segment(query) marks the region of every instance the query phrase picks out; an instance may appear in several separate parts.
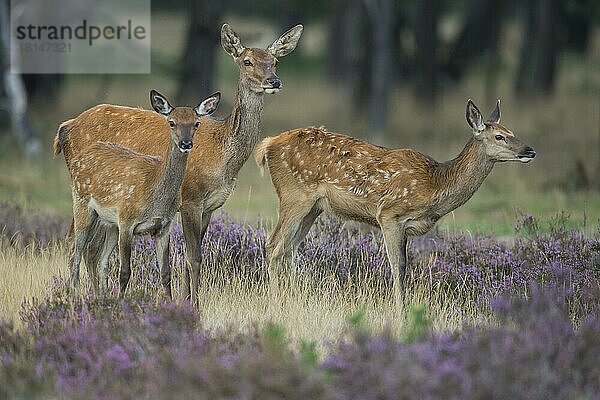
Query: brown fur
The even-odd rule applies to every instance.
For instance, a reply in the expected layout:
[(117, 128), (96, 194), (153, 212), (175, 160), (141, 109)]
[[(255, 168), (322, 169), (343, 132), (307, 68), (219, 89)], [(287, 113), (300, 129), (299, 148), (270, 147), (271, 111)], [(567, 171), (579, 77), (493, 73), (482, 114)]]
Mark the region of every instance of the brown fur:
[[(183, 227), (186, 243), (186, 253), (190, 266), (183, 281), (183, 294), (195, 303), (201, 259), (201, 242), (213, 211), (221, 207), (234, 189), (237, 173), (252, 152), (260, 137), (260, 121), (262, 114), (265, 90), (279, 90), (281, 83), (276, 74), (277, 57), (285, 56), (294, 49), (302, 31), (302, 26), (298, 25), (285, 33), (267, 49), (245, 48), (235, 33), (227, 24), (222, 27), (222, 46), (233, 58), (240, 71), (238, 90), (233, 111), (226, 119), (219, 120), (208, 117), (202, 118), (194, 143), (194, 148), (189, 157), (182, 187), (182, 201), (181, 210)], [(57, 134), (56, 142), (63, 153), (68, 166), (87, 146), (97, 141), (114, 142), (141, 153), (164, 157), (168, 150), (168, 125), (160, 115), (143, 109), (102, 104), (85, 111), (74, 119), (64, 123), (69, 132), (63, 139)], [(158, 256), (162, 269), (163, 284), (170, 297), (170, 273), (167, 253)], [(97, 263), (97, 256), (92, 256), (89, 263)], [(157, 140), (146, 140), (149, 134)], [(278, 88), (272, 84), (274, 78), (278, 83)]]
[[(220, 94), (211, 95), (196, 109), (181, 107), (173, 109), (162, 95), (152, 90), (151, 99), (158, 116), (172, 125), (161, 135), (167, 138), (169, 150), (164, 158), (143, 154), (115, 143), (105, 142), (94, 142), (76, 155), (70, 154), (67, 146), (59, 146), (69, 157), (68, 167), (71, 174), (74, 218), (73, 230), (74, 246), (70, 259), (72, 287), (77, 287), (79, 283), (79, 266), (81, 257), (94, 229), (99, 229), (98, 221), (105, 227), (106, 235), (101, 250), (100, 284), (106, 289), (108, 259), (115, 246), (119, 245), (121, 295), (126, 290), (130, 275), (130, 261), (132, 236), (148, 234), (157, 237), (157, 243), (164, 247), (164, 238), (168, 236), (169, 227), (179, 207), (180, 190), (184, 177), (189, 150), (201, 116), (212, 113), (218, 105)], [(98, 283), (94, 272), (91, 277), (95, 287)], [(97, 264), (88, 265), (88, 271), (93, 271)], [(149, 143), (153, 137), (147, 137)], [(59, 145), (61, 140), (59, 130)]]
[(463, 204), (474, 194), (497, 161), (517, 161), (521, 158), (526, 161), (535, 156), (533, 150), (521, 142), (507, 129), (498, 123), (500, 113), (498, 104), (492, 115), (497, 120), (484, 123), (477, 108), (469, 101), (467, 110), (469, 123), (478, 128), (461, 153), (454, 159), (441, 164), (430, 157), (412, 149), (390, 149), (378, 146), (344, 135), (313, 127), (291, 130), (266, 139), (256, 147), (255, 160), (260, 167), (267, 166), (280, 202), (279, 220), (268, 240), (267, 249), (271, 276), (276, 279), (278, 264), (291, 261), (293, 251), (304, 237), (319, 214), (324, 211), (346, 218), (380, 226), (383, 232), (387, 250), (393, 270), (398, 296), (403, 280), (406, 258), (406, 237), (426, 233), (443, 216)]

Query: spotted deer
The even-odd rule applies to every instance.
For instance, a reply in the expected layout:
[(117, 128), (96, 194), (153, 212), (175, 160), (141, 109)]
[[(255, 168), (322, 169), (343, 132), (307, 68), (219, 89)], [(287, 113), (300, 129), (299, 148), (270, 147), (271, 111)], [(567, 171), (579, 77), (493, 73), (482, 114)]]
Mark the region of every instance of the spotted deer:
[[(182, 192), (181, 216), (184, 234), (188, 264), (183, 281), (183, 295), (195, 304), (201, 260), (201, 244), (213, 212), (222, 206), (233, 191), (237, 174), (254, 149), (260, 138), (260, 127), (265, 93), (275, 93), (282, 89), (282, 83), (276, 72), (279, 58), (287, 55), (295, 49), (303, 30), (302, 25), (297, 25), (286, 32), (265, 49), (245, 47), (229, 25), (223, 24), (221, 32), (221, 43), (223, 48), (233, 59), (239, 70), (238, 90), (232, 113), (224, 119), (203, 118), (201, 125), (196, 133), (198, 145), (191, 154), (187, 165)], [(167, 136), (159, 134), (169, 129), (166, 120), (155, 113), (138, 109), (104, 104), (91, 108), (77, 117), (62, 124), (54, 141), (55, 155), (63, 152), (67, 165), (72, 164), (71, 159), (79, 156), (84, 148), (97, 141), (112, 141), (144, 154), (165, 155), (169, 148)], [(162, 279), (167, 295), (171, 298), (171, 276), (168, 253), (168, 238), (166, 243), (159, 243), (157, 247)], [(85, 264), (97, 265), (99, 252), (91, 247)], [(103, 242), (104, 228), (100, 226), (94, 228), (99, 243)], [(148, 140), (149, 135), (157, 140)]]
[(461, 153), (454, 159), (441, 163), (413, 149), (390, 149), (378, 146), (321, 128), (312, 127), (292, 130), (264, 139), (257, 147), (255, 155), (259, 167), (267, 166), (280, 203), (278, 221), (267, 242), (267, 255), (270, 277), (276, 281), (281, 264), (290, 264), (295, 250), (308, 232), (316, 218), (324, 211), (346, 218), (379, 226), (382, 231), (388, 258), (392, 268), (396, 299), (402, 299), (407, 258), (406, 253), (407, 237), (425, 234), (443, 216), (465, 203), (478, 189), (496, 162), (515, 161), (528, 162), (535, 157), (535, 151), (514, 136), (512, 132), (500, 124), (499, 100), (486, 122), (473, 102), (469, 99), (466, 110), (466, 118), (473, 134)]
[[(79, 266), (84, 248), (90, 237), (90, 229), (97, 220), (106, 228), (106, 237), (102, 249), (100, 267), (100, 283), (105, 290), (107, 283), (107, 269), (109, 257), (118, 242), (120, 265), (120, 293), (125, 292), (130, 276), (130, 260), (133, 235), (149, 235), (161, 238), (168, 235), (170, 225), (178, 209), (181, 189), (189, 153), (192, 149), (194, 134), (201, 124), (200, 118), (211, 113), (217, 108), (220, 98), (220, 93), (213, 94), (195, 108), (183, 107), (173, 108), (164, 96), (153, 90), (150, 94), (152, 107), (171, 128), (166, 132), (158, 132), (170, 141), (169, 150), (164, 161), (159, 157), (142, 154), (118, 144), (107, 142), (96, 142), (87, 147), (78, 155), (70, 159), (70, 170), (72, 181), (74, 228), (74, 245), (70, 261), (72, 287), (76, 288), (79, 283)], [(147, 132), (146, 141), (154, 141), (153, 132)]]

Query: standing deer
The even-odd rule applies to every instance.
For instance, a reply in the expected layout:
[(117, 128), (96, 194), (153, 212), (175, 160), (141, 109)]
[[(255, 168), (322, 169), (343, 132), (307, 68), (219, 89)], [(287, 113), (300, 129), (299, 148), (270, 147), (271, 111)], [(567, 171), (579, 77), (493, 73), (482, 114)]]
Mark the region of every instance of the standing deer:
[(396, 299), (402, 297), (407, 259), (406, 253), (407, 237), (421, 235), (430, 230), (437, 220), (465, 203), (480, 186), (496, 162), (513, 161), (528, 162), (536, 156), (535, 151), (514, 136), (512, 132), (500, 124), (499, 101), (486, 122), (478, 109), (470, 99), (466, 109), (466, 119), (474, 134), (458, 157), (440, 164), (428, 156), (411, 149), (390, 149), (373, 145), (347, 136), (312, 127), (288, 131), (265, 139), (257, 147), (255, 155), (259, 167), (267, 166), (280, 203), (278, 222), (266, 243), (270, 277), (277, 279), (280, 263), (291, 263), (294, 251), (306, 235), (316, 218), (324, 211), (346, 218), (379, 226), (382, 230), (387, 254), (392, 269)]
[[(150, 235), (160, 238), (168, 235), (170, 225), (178, 209), (181, 189), (189, 153), (192, 149), (194, 133), (200, 125), (200, 117), (210, 114), (217, 108), (221, 93), (214, 93), (195, 108), (183, 107), (173, 108), (163, 96), (152, 89), (150, 96), (152, 107), (170, 125), (170, 135), (160, 132), (170, 139), (169, 151), (163, 163), (160, 158), (138, 153), (121, 145), (108, 142), (97, 142), (89, 146), (78, 156), (71, 158), (70, 170), (72, 182), (74, 225), (74, 248), (70, 261), (72, 286), (76, 288), (79, 283), (79, 267), (82, 253), (90, 235), (90, 229), (97, 220), (106, 226), (107, 233), (101, 256), (100, 283), (105, 290), (107, 283), (107, 269), (109, 257), (118, 242), (120, 261), (120, 293), (125, 292), (130, 276), (131, 247), (133, 235)], [(145, 140), (152, 141), (154, 137), (150, 136)]]
[[(264, 93), (277, 93), (283, 86), (276, 72), (278, 58), (287, 55), (295, 49), (303, 30), (302, 25), (297, 25), (286, 32), (265, 49), (243, 47), (238, 35), (225, 23), (221, 31), (221, 44), (225, 51), (232, 56), (240, 71), (237, 95), (232, 113), (223, 120), (204, 118), (196, 134), (200, 144), (190, 156), (183, 183), (181, 213), (188, 262), (183, 283), (183, 295), (189, 299), (191, 283), (191, 302), (196, 305), (199, 272), (202, 259), (201, 244), (213, 212), (222, 206), (233, 191), (237, 174), (252, 152), (260, 137), (260, 125), (264, 101)], [(168, 129), (166, 121), (155, 113), (140, 109), (107, 105), (99, 105), (84, 112), (76, 118), (62, 123), (54, 142), (54, 152), (57, 156), (62, 150), (67, 165), (72, 165), (72, 158), (78, 157), (87, 146), (97, 141), (108, 141), (118, 143), (140, 153), (164, 155), (169, 149), (167, 137), (160, 134)], [(165, 239), (157, 242), (157, 254), (161, 271), (162, 282), (168, 296), (171, 297), (171, 276), (169, 260), (167, 235)], [(97, 265), (99, 253), (91, 250), (86, 265)], [(101, 244), (106, 230), (101, 225), (93, 228)], [(147, 140), (149, 135), (157, 138), (152, 141)]]

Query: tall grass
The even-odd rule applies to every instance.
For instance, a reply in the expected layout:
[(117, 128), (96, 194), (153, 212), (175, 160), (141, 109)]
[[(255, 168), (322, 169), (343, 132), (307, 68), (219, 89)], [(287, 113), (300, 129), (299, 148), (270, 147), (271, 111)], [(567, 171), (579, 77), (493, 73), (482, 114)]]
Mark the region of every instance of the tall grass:
[(34, 244), (30, 244), (24, 247), (11, 245), (5, 237), (0, 237), (0, 315), (18, 322), (18, 313), (24, 300), (35, 297), (42, 298), (46, 296), (53, 280), (66, 274), (67, 261), (65, 252), (62, 244), (55, 244), (49, 247), (41, 248)]
[(125, 298), (118, 298), (116, 259), (111, 264), (109, 292), (97, 295), (85, 283), (77, 294), (69, 290), (66, 246), (50, 234), (56, 225), (30, 218), (28, 231), (0, 239), (0, 305), (0, 398), (322, 398), (327, 399), (434, 398), (526, 398), (593, 399), (600, 389), (600, 339), (600, 230), (590, 237), (566, 227), (563, 217), (552, 221), (546, 233), (534, 216), (524, 214), (518, 222), (516, 236), (510, 244), (490, 237), (438, 234), (410, 241), (410, 265), (404, 304), (393, 302), (391, 275), (379, 234), (343, 225), (337, 220), (321, 219), (297, 252), (295, 269), (286, 271), (282, 286), (269, 291), (264, 262), (265, 227), (240, 224), (221, 214), (212, 221), (204, 241), (199, 310), (179, 299), (184, 247), (181, 229), (177, 223), (170, 235), (176, 302), (164, 300), (152, 239), (142, 238), (134, 246), (133, 276)]
[[(240, 332), (246, 332), (256, 326), (263, 326), (274, 321), (279, 321), (295, 344), (303, 340), (312, 340), (323, 343), (331, 338), (341, 335), (347, 327), (347, 317), (359, 310), (363, 310), (365, 322), (375, 330), (380, 331), (385, 328), (399, 335), (404, 328), (406, 312), (403, 307), (397, 308), (392, 299), (391, 292), (382, 284), (374, 284), (372, 279), (350, 279), (342, 285), (333, 273), (318, 280), (306, 274), (286, 277), (277, 291), (267, 291), (268, 285), (261, 284), (248, 275), (229, 274), (226, 269), (207, 268), (202, 271), (199, 299), (199, 308), (206, 328), (213, 330), (234, 329)], [(63, 243), (54, 243), (42, 249), (34, 245), (23, 247), (11, 245), (4, 239), (0, 245), (0, 317), (7, 318), (19, 325), (23, 302), (36, 298), (41, 299), (46, 298), (56, 284), (68, 281), (67, 249)], [(474, 303), (461, 308), (454, 307), (457, 303), (465, 300), (465, 292), (451, 291), (432, 293), (426, 271), (422, 271), (420, 276), (414, 277), (406, 307), (426, 304), (433, 324), (437, 330), (455, 330), (467, 322), (483, 318), (479, 313)], [(148, 271), (147, 256), (138, 253), (130, 290), (159, 301), (164, 295), (156, 271)], [(183, 268), (178, 264), (174, 270), (174, 298), (181, 300), (179, 286)], [(117, 271), (113, 268), (110, 281), (111, 293), (117, 294)], [(82, 293), (89, 293), (91, 289), (86, 273), (82, 273)], [(235, 262), (233, 255), (229, 262)]]

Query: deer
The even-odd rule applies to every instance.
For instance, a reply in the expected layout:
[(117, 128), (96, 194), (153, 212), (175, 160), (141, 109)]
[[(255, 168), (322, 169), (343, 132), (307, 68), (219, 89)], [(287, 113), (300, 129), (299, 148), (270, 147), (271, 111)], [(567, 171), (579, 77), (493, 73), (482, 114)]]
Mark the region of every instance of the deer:
[[(71, 271), (71, 287), (76, 290), (79, 284), (79, 267), (84, 248), (90, 237), (91, 228), (97, 221), (106, 227), (106, 236), (102, 249), (99, 274), (102, 287), (105, 291), (108, 285), (107, 272), (109, 257), (118, 243), (120, 266), (119, 282), (121, 296), (125, 293), (131, 274), (130, 264), (132, 239), (134, 235), (150, 235), (159, 239), (168, 235), (170, 225), (178, 209), (181, 190), (189, 154), (193, 147), (193, 138), (201, 123), (201, 117), (215, 111), (220, 100), (220, 92), (211, 95), (196, 107), (172, 107), (166, 98), (153, 89), (150, 96), (152, 107), (170, 128), (168, 132), (159, 132), (171, 142), (165, 159), (140, 153), (116, 143), (100, 141), (92, 144), (71, 159), (70, 169), (72, 184), (74, 227), (73, 232), (74, 244), (69, 263)], [(146, 139), (153, 142), (152, 131)]]
[(276, 284), (281, 267), (292, 263), (294, 253), (316, 219), (323, 211), (340, 217), (373, 225), (381, 229), (387, 255), (392, 271), (395, 299), (402, 301), (407, 262), (407, 237), (422, 235), (429, 231), (440, 218), (467, 202), (479, 188), (497, 162), (519, 161), (526, 164), (536, 156), (534, 149), (515, 137), (513, 133), (500, 123), (500, 99), (486, 121), (476, 106), (469, 98), (466, 109), (466, 118), (473, 135), (458, 156), (451, 160), (441, 163), (426, 155), (411, 149), (392, 149), (375, 145), (341, 134), (330, 132), (323, 127), (310, 127), (291, 130), (263, 140), (255, 149), (255, 160), (260, 168), (268, 168), (271, 180), (279, 200), (279, 218), (267, 241), (266, 250), (269, 278)]
[[(239, 70), (238, 88), (233, 110), (229, 116), (221, 120), (205, 117), (196, 133), (200, 145), (190, 154), (182, 188), (182, 200), (180, 211), (186, 247), (187, 268), (184, 268), (182, 295), (196, 305), (200, 267), (202, 262), (201, 245), (213, 212), (222, 206), (234, 190), (238, 172), (250, 156), (261, 137), (261, 121), (265, 95), (279, 92), (283, 86), (277, 74), (278, 59), (289, 54), (295, 49), (303, 31), (303, 25), (297, 25), (286, 32), (264, 49), (244, 46), (239, 37), (227, 23), (221, 28), (221, 43), (223, 48), (233, 59)], [(168, 138), (160, 134), (169, 128), (164, 118), (150, 111), (104, 104), (93, 107), (61, 125), (54, 140), (54, 151), (55, 157), (62, 152), (68, 166), (90, 144), (99, 141), (108, 141), (118, 143), (143, 154), (164, 155), (169, 151)], [(161, 272), (161, 280), (167, 296), (172, 299), (168, 236), (162, 241), (157, 241), (157, 257)], [(87, 248), (86, 265), (97, 265), (105, 233), (104, 227), (96, 226), (93, 231), (98, 240)], [(149, 142), (148, 135), (157, 139)]]

